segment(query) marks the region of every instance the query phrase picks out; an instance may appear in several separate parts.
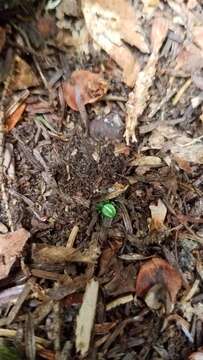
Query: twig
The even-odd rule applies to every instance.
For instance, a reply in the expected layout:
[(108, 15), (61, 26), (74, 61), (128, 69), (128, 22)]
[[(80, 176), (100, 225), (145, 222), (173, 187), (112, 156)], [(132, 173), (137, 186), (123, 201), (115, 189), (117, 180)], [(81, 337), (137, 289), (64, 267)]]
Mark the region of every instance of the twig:
[(192, 81), (191, 79), (188, 79), (182, 86), (178, 91), (172, 102), (173, 106), (174, 106), (178, 103), (182, 96), (189, 87), (191, 85)]
[(109, 101), (116, 101), (123, 102), (127, 102), (128, 99), (126, 97), (110, 94), (106, 95), (100, 100), (104, 101), (102, 100)]
[(76, 238), (79, 230), (79, 227), (76, 225), (75, 224), (71, 231), (66, 245), (66, 248), (72, 248), (74, 244)]
[(150, 119), (154, 117), (159, 110), (169, 101), (176, 92), (176, 90), (174, 89), (169, 91), (168, 91), (166, 95), (161, 101), (161, 102), (157, 104), (153, 110), (149, 113), (148, 118), (150, 118)]
[[(5, 187), (4, 181), (3, 168), (4, 148), (4, 131), (5, 111), (5, 101), (7, 93), (10, 83), (12, 75), (13, 69), (13, 58), (11, 64), (9, 71), (9, 73), (4, 83), (4, 86), (0, 103), (0, 187), (2, 199), (2, 204), (5, 211), (6, 216), (8, 220), (8, 224), (12, 232), (14, 228), (10, 211), (8, 203), (8, 198)], [(7, 53), (9, 59), (9, 56), (12, 56), (12, 53)]]

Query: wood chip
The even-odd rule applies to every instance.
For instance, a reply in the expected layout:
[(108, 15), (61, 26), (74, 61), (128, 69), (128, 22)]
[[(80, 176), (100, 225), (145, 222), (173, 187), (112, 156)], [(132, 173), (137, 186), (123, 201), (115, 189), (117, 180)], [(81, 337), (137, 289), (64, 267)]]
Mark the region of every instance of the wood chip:
[(99, 283), (93, 279), (87, 284), (84, 296), (82, 305), (80, 309), (79, 314), (77, 318), (76, 333), (76, 349), (78, 353), (79, 351), (83, 357), (88, 352), (91, 338), (91, 334), (95, 317), (97, 300), (99, 287)]

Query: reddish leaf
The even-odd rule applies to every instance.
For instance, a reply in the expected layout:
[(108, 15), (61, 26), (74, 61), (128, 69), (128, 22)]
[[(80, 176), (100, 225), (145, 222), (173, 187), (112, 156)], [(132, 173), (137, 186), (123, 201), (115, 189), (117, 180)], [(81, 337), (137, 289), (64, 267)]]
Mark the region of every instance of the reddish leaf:
[(7, 118), (5, 126), (6, 131), (8, 132), (14, 128), (17, 123), (18, 123), (21, 118), (24, 111), (26, 107), (26, 104), (22, 103), (24, 104), (22, 104)]
[(0, 235), (0, 279), (4, 278), (8, 275), (10, 270), (16, 259), (20, 254), (24, 246), (30, 235), (30, 233), (23, 228), (21, 228), (13, 232), (11, 232), (6, 234)]
[(89, 71), (83, 70), (77, 70), (72, 73), (71, 78), (63, 83), (63, 87), (64, 97), (67, 103), (72, 110), (78, 111), (78, 102), (80, 102), (84, 105), (89, 103), (93, 103), (95, 102), (106, 94), (108, 86), (106, 81), (102, 78), (100, 74), (93, 73)]
[(172, 303), (175, 303), (177, 293), (181, 287), (182, 283), (181, 276), (169, 263), (164, 260), (160, 258), (153, 258), (146, 262), (141, 268), (138, 274), (136, 282), (136, 292), (137, 296), (143, 297), (149, 290), (153, 286), (157, 284), (161, 284), (168, 292)]

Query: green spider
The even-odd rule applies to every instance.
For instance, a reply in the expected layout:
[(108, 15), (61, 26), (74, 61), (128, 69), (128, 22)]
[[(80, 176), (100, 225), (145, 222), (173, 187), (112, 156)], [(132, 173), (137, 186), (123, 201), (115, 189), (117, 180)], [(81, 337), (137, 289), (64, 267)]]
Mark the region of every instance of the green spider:
[(98, 203), (96, 207), (97, 211), (105, 218), (107, 218), (112, 219), (116, 217), (117, 213), (117, 206), (114, 202), (108, 201), (105, 201)]

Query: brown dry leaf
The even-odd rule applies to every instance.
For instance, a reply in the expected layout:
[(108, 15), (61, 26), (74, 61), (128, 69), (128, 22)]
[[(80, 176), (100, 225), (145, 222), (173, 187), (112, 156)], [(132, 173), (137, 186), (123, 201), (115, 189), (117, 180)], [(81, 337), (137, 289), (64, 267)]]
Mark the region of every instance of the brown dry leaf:
[(76, 332), (76, 349), (78, 353), (79, 351), (83, 357), (87, 352), (88, 352), (91, 338), (91, 334), (93, 326), (96, 310), (97, 300), (99, 287), (99, 283), (93, 279), (87, 284), (83, 300), (83, 302), (80, 309), (79, 314), (77, 317)]
[(5, 130), (8, 132), (14, 128), (17, 123), (18, 123), (21, 118), (23, 113), (24, 113), (26, 106), (26, 104), (24, 103), (20, 105), (6, 120), (5, 126)]
[(142, 265), (137, 277), (136, 282), (136, 292), (137, 296), (141, 297), (145, 296), (150, 289), (155, 285), (160, 284), (165, 290), (168, 295), (173, 306), (175, 302), (177, 294), (180, 289), (182, 284), (182, 280), (180, 275), (169, 263), (162, 259), (157, 257), (158, 258), (153, 258)]
[(6, 39), (6, 30), (2, 27), (0, 27), (0, 52), (1, 52), (4, 46)]
[(98, 245), (93, 243), (91, 243), (88, 249), (82, 252), (78, 249), (72, 248), (68, 248), (61, 246), (44, 245), (38, 244), (34, 244), (33, 247), (32, 251), (32, 255), (34, 262), (38, 263), (40, 262), (49, 264), (53, 264), (69, 262), (76, 262), (93, 263), (96, 261), (100, 254), (100, 249)]
[(140, 156), (130, 162), (130, 166), (145, 166), (154, 168), (159, 167), (162, 165), (162, 161), (159, 157), (153, 156)]
[(64, 99), (65, 97), (66, 102), (72, 110), (78, 111), (78, 101), (81, 101), (83, 105), (90, 103), (94, 103), (105, 95), (107, 91), (108, 87), (107, 82), (102, 78), (100, 74), (93, 73), (89, 71), (85, 70), (75, 70), (72, 74), (69, 80), (64, 82), (63, 85)]
[(198, 351), (193, 353), (189, 356), (188, 360), (203, 360), (203, 351)]
[(153, 230), (160, 231), (164, 230), (166, 228), (164, 224), (165, 218), (168, 210), (160, 198), (157, 205), (152, 204), (149, 206), (151, 213), (151, 217), (150, 230), (153, 231)]
[(30, 233), (23, 228), (21, 228), (13, 232), (12, 232), (5, 234), (0, 234), (0, 256), (1, 260), (0, 261), (0, 279), (2, 279), (8, 276), (9, 272), (17, 257), (19, 257), (22, 250), (26, 242), (30, 236)]
[(152, 52), (144, 69), (140, 71), (137, 77), (136, 84), (132, 92), (130, 92), (128, 100), (126, 104), (127, 115), (126, 120), (126, 130), (124, 136), (125, 136), (127, 145), (131, 142), (129, 141), (136, 142), (135, 130), (137, 126), (138, 119), (143, 113), (147, 105), (150, 96), (149, 94), (149, 90), (153, 84), (156, 72), (156, 65), (159, 58), (158, 53), (165, 38), (167, 34), (169, 25), (167, 19), (159, 17), (156, 17), (152, 25), (151, 36)]
[(139, 69), (139, 65), (133, 54), (125, 44), (125, 42), (136, 47), (141, 51), (145, 53), (149, 53), (149, 48), (141, 28), (139, 25), (138, 18), (133, 7), (128, 0), (115, 0), (111, 1), (105, 0), (82, 0), (82, 9), (88, 30), (93, 39), (102, 49), (106, 51), (109, 55), (124, 71), (124, 80), (128, 86), (133, 86)]
[(16, 54), (15, 61), (15, 72), (10, 85), (12, 90), (21, 90), (26, 89), (30, 87), (35, 87), (39, 85), (40, 83), (38, 79), (30, 66), (21, 58), (17, 55)]

